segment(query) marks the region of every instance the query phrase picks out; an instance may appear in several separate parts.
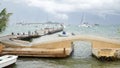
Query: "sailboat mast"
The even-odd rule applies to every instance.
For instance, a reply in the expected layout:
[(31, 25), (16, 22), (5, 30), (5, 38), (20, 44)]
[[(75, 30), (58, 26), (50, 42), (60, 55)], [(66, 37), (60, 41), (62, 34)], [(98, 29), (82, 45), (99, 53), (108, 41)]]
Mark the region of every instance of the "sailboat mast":
[(82, 15), (81, 22), (83, 25), (84, 19), (84, 13)]

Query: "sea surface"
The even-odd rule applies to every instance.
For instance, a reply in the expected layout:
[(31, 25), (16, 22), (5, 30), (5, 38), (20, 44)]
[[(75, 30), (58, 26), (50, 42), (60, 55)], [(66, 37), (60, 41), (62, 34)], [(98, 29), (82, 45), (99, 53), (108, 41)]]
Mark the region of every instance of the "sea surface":
[[(80, 41), (76, 41), (72, 44), (74, 44), (74, 51), (71, 55), (70, 57), (64, 58), (35, 58), (19, 57), (17, 62), (13, 65), (8, 67), (9, 68), (120, 68), (120, 60), (112, 61), (100, 61), (97, 59), (93, 57), (92, 58), (91, 51), (91, 44), (90, 42)], [(100, 36), (113, 39), (120, 40), (120, 25), (103, 25), (88, 27), (89, 28), (85, 27), (78, 27), (78, 25), (66, 25), (64, 31), (68, 32), (69, 33), (73, 33), (77, 35), (79, 34), (80, 35), (91, 35)], [(60, 26), (58, 25), (45, 25), (41, 24), (41, 25), (36, 24), (32, 25), (21, 24), (17, 25), (19, 24), (8, 24), (8, 25), (4, 31), (2, 32), (1, 32), (0, 36), (3, 36), (11, 34), (13, 31), (16, 35), (16, 33), (24, 33), (22, 32), (27, 33), (29, 31), (34, 32), (35, 30), (39, 30), (45, 28), (45, 27), (49, 27), (53, 28), (52, 27), (56, 28)], [(59, 34), (57, 33), (58, 34), (53, 34), (55, 35)], [(49, 37), (48, 35), (47, 37)], [(44, 40), (46, 40), (45, 38)], [(52, 37), (51, 38), (52, 40)]]

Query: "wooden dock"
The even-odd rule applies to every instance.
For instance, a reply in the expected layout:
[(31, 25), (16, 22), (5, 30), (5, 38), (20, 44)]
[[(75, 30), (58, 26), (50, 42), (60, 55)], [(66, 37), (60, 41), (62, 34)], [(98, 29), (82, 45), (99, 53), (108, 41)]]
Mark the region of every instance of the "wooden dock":
[[(65, 57), (69, 56), (72, 51), (72, 49), (71, 48), (73, 47), (70, 47), (71, 45), (68, 41), (68, 43), (61, 41), (61, 45), (60, 43), (59, 45), (60, 42), (55, 42), (57, 43), (54, 42), (53, 44), (52, 42), (50, 45), (47, 44), (36, 45), (32, 44), (33, 45), (22, 43), (16, 42), (16, 39), (15, 41), (10, 43), (11, 42), (4, 42), (1, 44), (5, 45), (5, 49), (4, 47), (1, 54), (3, 55), (8, 54), (10, 54), (22, 56), (28, 56), (32, 57), (30, 56), (35, 57)], [(66, 44), (67, 45), (62, 45), (62, 44)], [(54, 45), (52, 45), (51, 44), (52, 44)]]
[(29, 41), (25, 41), (25, 39), (30, 39), (39, 37), (47, 35), (56, 33), (64, 30), (63, 29), (62, 27), (61, 27), (56, 29), (54, 28), (45, 28), (45, 29), (41, 31), (43, 31), (42, 33), (44, 34), (40, 34), (39, 31), (36, 31), (34, 34), (30, 32), (27, 34), (19, 34), (19, 33), (15, 35), (15, 34), (12, 33), (12, 35), (9, 35), (1, 37), (0, 38), (1, 45), (0, 46), (0, 53), (1, 55), (10, 54), (22, 56), (30, 56), (35, 57), (33, 56), (40, 57), (64, 57), (70, 55), (65, 52), (68, 51), (68, 48), (63, 48), (65, 47), (61, 48), (51, 48), (53, 49), (49, 48), (45, 48), (33, 47)]
[(75, 41), (84, 41), (91, 42), (92, 46), (91, 44), (92, 50), (92, 54), (99, 59), (101, 59), (101, 57), (110, 58), (115, 58), (120, 59), (120, 42), (118, 40), (114, 40), (102, 37), (93, 36), (87, 35), (74, 35), (76, 36), (63, 37), (59, 37), (56, 39), (51, 40), (43, 42), (37, 43), (31, 43), (33, 44), (26, 42), (21, 42), (23, 43), (19, 42), (22, 40), (15, 40), (15, 39), (11, 41), (9, 40), (10, 41), (6, 40), (7, 41), (3, 40), (0, 40), (1, 41), (1, 45), (2, 43), (5, 47), (2, 51), (1, 55), (2, 54), (15, 54), (21, 56), (31, 56), (36, 57), (34, 56), (39, 57), (66, 57), (70, 55), (73, 50), (72, 46), (71, 44)]
[(66, 57), (66, 49), (64, 48), (48, 49), (40, 48), (8, 48), (4, 49), (2, 54), (10, 54), (22, 56), (26, 56), (39, 57)]
[(0, 43), (0, 53), (2, 53), (3, 47), (2, 43), (1, 45)]

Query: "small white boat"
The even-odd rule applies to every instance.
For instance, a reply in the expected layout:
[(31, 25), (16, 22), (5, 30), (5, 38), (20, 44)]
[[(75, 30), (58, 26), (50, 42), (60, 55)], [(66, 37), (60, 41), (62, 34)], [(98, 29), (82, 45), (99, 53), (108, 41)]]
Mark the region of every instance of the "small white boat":
[(82, 23), (84, 24), (79, 25), (79, 27), (93, 27), (87, 23)]
[(10, 65), (15, 63), (17, 60), (18, 56), (14, 55), (3, 55), (5, 56), (1, 56), (0, 59), (0, 68), (2, 68)]
[(62, 37), (68, 37), (68, 35), (64, 34), (60, 34), (57, 36)]
[(61, 34), (58, 34), (59, 37), (68, 37), (69, 36), (68, 33), (67, 34), (64, 30)]

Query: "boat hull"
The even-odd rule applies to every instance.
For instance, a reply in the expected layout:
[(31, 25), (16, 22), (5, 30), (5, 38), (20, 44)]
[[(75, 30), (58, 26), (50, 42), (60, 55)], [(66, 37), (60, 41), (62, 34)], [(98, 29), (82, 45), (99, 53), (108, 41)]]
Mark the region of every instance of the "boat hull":
[(12, 55), (5, 55), (1, 57), (0, 58), (0, 68), (2, 68), (10, 65), (15, 63), (17, 60), (18, 56)]

